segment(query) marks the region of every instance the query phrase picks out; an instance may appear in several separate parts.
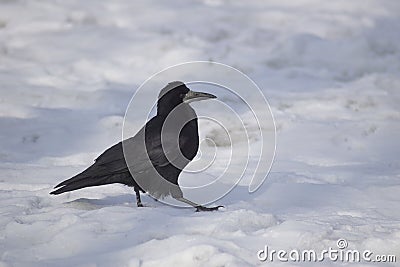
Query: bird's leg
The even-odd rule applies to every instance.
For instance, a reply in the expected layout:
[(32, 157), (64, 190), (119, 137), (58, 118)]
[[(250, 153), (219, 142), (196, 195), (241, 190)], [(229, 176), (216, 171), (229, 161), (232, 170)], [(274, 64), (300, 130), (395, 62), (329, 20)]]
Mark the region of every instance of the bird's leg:
[(200, 206), (200, 205), (189, 200), (183, 197), (179, 197), (181, 198), (175, 198), (178, 200), (185, 203), (190, 205), (194, 207), (196, 207)]
[(203, 211), (210, 211), (219, 210), (217, 209), (224, 207), (222, 206), (218, 206), (209, 208), (207, 207), (202, 206), (187, 199), (183, 197), (179, 197), (181, 198), (175, 198), (178, 200), (185, 203), (190, 205), (196, 208), (196, 212)]
[(136, 195), (136, 199), (138, 208), (139, 207), (143, 207), (143, 204), (141, 202), (140, 192), (138, 188), (136, 187), (134, 188)]

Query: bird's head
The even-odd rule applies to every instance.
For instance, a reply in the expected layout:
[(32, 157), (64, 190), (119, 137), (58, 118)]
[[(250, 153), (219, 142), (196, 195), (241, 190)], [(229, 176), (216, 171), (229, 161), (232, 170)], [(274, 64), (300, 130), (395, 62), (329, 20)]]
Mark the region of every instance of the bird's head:
[(188, 103), (207, 99), (211, 99), (216, 98), (216, 96), (208, 93), (192, 91), (182, 82), (178, 81), (174, 81), (176, 82), (171, 82), (165, 87), (161, 91), (158, 98), (157, 109), (157, 114), (163, 114), (163, 113), (167, 114), (177, 106), (183, 103)]

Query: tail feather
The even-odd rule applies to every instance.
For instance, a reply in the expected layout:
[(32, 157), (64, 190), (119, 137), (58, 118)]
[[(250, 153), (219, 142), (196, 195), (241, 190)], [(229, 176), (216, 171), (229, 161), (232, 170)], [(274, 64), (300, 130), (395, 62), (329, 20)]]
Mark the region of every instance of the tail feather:
[(103, 177), (85, 177), (85, 179), (73, 180), (69, 182), (65, 181), (62, 183), (56, 186), (55, 188), (59, 188), (49, 193), (55, 195), (56, 195), (67, 192), (80, 189), (87, 187), (96, 186), (114, 183), (119, 182), (114, 180), (112, 176), (105, 176)]
[(100, 172), (96, 172), (96, 168), (93, 168), (93, 165), (76, 175), (71, 178), (64, 181), (56, 185), (54, 188), (58, 188), (64, 186), (75, 183), (77, 183), (82, 180), (91, 179), (98, 176), (105, 176), (104, 173), (108, 174), (106, 173), (108, 172), (103, 172), (103, 175), (97, 175), (102, 173)]
[(67, 192), (80, 189), (87, 187), (97, 186), (109, 184), (118, 183), (124, 184), (130, 186), (136, 186), (132, 178), (129, 173), (125, 172), (111, 174), (100, 176), (89, 176), (80, 174), (65, 181), (64, 181), (56, 186), (54, 191), (50, 192), (50, 194), (56, 195)]
[(79, 174), (73, 177), (58, 184), (53, 188), (57, 188), (69, 185), (75, 183), (79, 182), (81, 180), (86, 179), (91, 177), (89, 176), (83, 175), (81, 174), (83, 173)]

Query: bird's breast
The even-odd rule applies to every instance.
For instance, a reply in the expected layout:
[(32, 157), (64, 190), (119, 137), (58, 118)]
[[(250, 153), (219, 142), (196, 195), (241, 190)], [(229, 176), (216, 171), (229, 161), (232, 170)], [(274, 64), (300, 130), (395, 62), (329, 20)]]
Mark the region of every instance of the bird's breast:
[(192, 119), (194, 120), (189, 121), (183, 128), (180, 134), (180, 149), (182, 153), (185, 157), (186, 159), (191, 160), (195, 157), (198, 151), (199, 145), (199, 141), (198, 128), (197, 119)]

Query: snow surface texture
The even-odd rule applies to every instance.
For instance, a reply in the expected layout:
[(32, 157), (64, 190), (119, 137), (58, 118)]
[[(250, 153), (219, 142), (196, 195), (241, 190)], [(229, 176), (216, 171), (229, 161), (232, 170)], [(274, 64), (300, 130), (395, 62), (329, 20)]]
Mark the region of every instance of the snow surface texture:
[[(400, 2), (396, 0), (342, 0), (334, 1), (312, 0), (231, 1), (215, 0), (193, 1), (40, 1), (4, 0), (0, 3), (0, 213), (0, 266), (250, 266), (266, 264), (270, 266), (310, 266), (307, 262), (259, 262), (256, 253), (266, 245), (275, 250), (336, 248), (336, 240), (345, 237), (351, 249), (368, 249), (377, 254), (395, 254), (400, 261), (400, 33)], [(135, 89), (151, 75), (170, 65), (193, 60), (212, 60), (231, 65), (248, 74), (263, 90), (271, 105), (277, 125), (277, 150), (275, 162), (266, 182), (255, 194), (249, 194), (244, 184), (216, 203), (227, 206), (225, 210), (211, 213), (196, 213), (191, 209), (174, 208), (144, 197), (142, 201), (151, 207), (136, 208), (132, 189), (118, 185), (86, 189), (58, 196), (48, 194), (54, 185), (87, 167), (100, 152), (120, 140), (125, 109)], [(339, 264), (327, 260), (314, 266)], [(371, 266), (375, 264), (362, 262), (350, 266)], [(379, 267), (397, 265), (380, 263)]]

